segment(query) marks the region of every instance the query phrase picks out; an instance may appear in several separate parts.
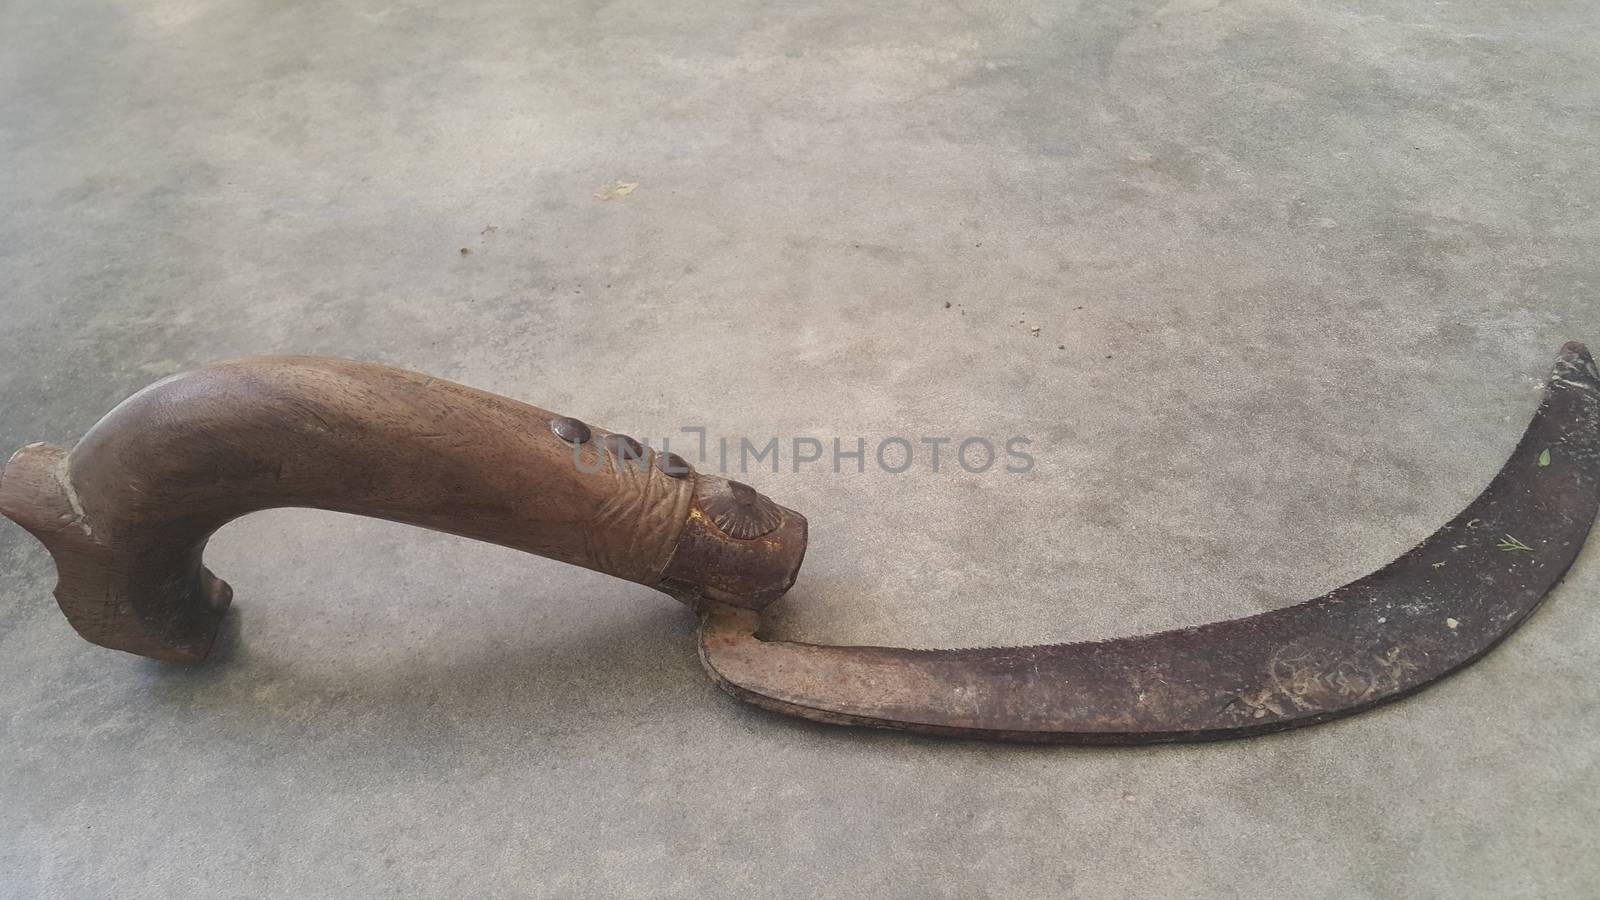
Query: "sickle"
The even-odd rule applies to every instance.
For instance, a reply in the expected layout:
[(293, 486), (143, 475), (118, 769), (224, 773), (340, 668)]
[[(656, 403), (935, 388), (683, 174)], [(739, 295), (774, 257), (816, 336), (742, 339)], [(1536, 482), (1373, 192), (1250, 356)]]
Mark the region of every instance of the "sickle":
[(516, 401), (387, 367), (323, 359), (260, 359), (221, 364), (160, 382), (110, 412), (71, 452), (37, 443), (17, 452), (0, 479), (0, 510), (41, 539), (58, 563), (57, 599), (74, 628), (95, 643), (178, 663), (205, 657), (232, 592), (200, 563), (205, 542), (225, 522), (256, 509), (304, 506), (370, 515), (507, 545), (656, 587), (701, 610), (700, 655), (718, 684), (743, 701), (812, 720), (1000, 740), (1088, 743), (1137, 743), (1242, 737), (1322, 722), (1406, 696), (1478, 659), (1528, 617), (1577, 557), (1600, 505), (1600, 374), (1582, 344), (1564, 345), (1537, 412), (1510, 461), (1469, 508), (1413, 550), (1373, 574), (1313, 600), (1260, 615), (1138, 637), (1051, 646), (947, 650), (828, 646), (759, 639), (759, 611), (792, 585), (805, 550), (806, 520), (743, 485), (695, 471), (677, 456)]

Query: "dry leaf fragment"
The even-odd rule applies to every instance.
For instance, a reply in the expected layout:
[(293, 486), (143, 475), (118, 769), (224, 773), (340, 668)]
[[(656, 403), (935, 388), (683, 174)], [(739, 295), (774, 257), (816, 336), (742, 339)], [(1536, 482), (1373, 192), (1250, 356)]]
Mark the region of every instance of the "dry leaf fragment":
[(598, 199), (607, 200), (628, 196), (638, 188), (638, 182), (625, 182), (619, 180), (602, 186), (595, 194)]

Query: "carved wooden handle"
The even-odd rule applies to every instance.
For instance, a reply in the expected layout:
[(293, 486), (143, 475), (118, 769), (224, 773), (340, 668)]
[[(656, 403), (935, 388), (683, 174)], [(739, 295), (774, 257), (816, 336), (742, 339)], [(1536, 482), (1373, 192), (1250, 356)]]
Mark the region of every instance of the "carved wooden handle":
[(636, 441), (503, 397), (391, 367), (321, 358), (262, 358), (223, 363), (168, 378), (129, 398), (95, 425), (72, 451), (38, 443), (13, 456), (0, 479), (0, 510), (43, 541), (58, 565), (57, 601), (77, 631), (92, 642), (163, 660), (198, 662), (209, 649), (232, 591), (201, 564), (205, 542), (224, 523), (248, 512), (276, 507), (310, 507), (377, 517), (500, 544), (650, 585), (692, 604), (705, 597), (757, 610), (782, 594), (794, 582), (806, 544), (806, 520), (739, 483), (696, 472), (673, 454), (659, 454)]

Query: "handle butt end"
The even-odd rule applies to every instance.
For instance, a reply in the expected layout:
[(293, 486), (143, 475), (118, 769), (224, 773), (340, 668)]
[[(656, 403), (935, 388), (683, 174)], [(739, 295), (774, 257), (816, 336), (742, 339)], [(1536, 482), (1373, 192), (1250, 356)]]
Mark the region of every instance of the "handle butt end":
[(0, 512), (33, 534), (49, 551), (57, 567), (56, 601), (73, 627), (86, 641), (167, 662), (198, 663), (208, 655), (233, 594), (230, 587), (201, 564), (202, 543), (152, 546), (118, 544), (114, 536), (96, 532), (94, 518), (73, 484), (68, 450), (47, 444), (31, 444), (14, 454), (0, 477)]

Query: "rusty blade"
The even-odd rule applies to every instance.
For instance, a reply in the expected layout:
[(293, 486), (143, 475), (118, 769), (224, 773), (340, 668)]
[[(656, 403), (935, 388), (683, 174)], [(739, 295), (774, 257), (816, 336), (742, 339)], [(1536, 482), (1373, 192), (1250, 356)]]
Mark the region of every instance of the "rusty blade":
[(1049, 646), (947, 650), (828, 646), (758, 639), (756, 613), (718, 606), (703, 613), (699, 650), (704, 664), (724, 690), (757, 706), (818, 721), (998, 740), (1113, 744), (1225, 739), (1261, 734), (1327, 721), (1409, 695), (1479, 659), (1530, 615), (1577, 557), (1600, 506), (1600, 377), (1585, 347), (1572, 342), (1563, 348), (1540, 406), (1511, 460), (1467, 509), (1416, 548), (1373, 574), (1310, 601), (1263, 614), (1144, 636)]

